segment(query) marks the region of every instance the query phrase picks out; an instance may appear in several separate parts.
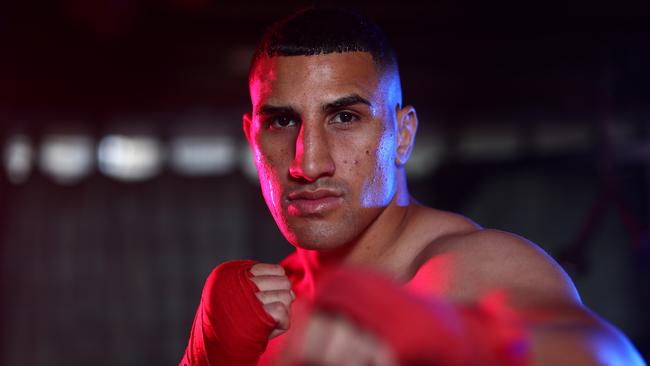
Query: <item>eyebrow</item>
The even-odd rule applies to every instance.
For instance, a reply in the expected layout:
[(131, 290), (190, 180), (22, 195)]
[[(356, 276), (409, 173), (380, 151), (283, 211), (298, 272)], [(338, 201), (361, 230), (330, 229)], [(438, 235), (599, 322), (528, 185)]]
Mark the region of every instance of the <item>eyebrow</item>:
[(350, 94), (352, 95), (345, 96), (337, 99), (323, 106), (322, 110), (326, 112), (332, 110), (354, 105), (357, 104), (365, 104), (372, 108), (372, 104), (366, 99), (362, 97), (357, 94)]
[(293, 115), (297, 114), (295, 110), (291, 107), (287, 106), (262, 105), (258, 110), (255, 115), (277, 115), (281, 114), (288, 115)]
[[(325, 112), (357, 104), (365, 104), (372, 108), (372, 104), (366, 99), (357, 94), (352, 94), (337, 99), (323, 106), (322, 109)], [(298, 113), (291, 106), (277, 106), (265, 104), (260, 107), (256, 113), (256, 115), (295, 115)]]

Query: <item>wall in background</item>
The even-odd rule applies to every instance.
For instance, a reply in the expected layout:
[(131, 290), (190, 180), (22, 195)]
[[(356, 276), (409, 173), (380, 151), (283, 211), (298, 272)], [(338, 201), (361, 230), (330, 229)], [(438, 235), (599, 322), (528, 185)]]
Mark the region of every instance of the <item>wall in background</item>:
[[(261, 197), (240, 130), (240, 116), (248, 107), (246, 80), (248, 59), (261, 32), (271, 21), (302, 4), (299, 0), (272, 7), (263, 2), (233, 6), (214, 1), (95, 1), (57, 1), (46, 4), (34, 0), (1, 5), (0, 39), (6, 51), (0, 61), (0, 148), (3, 152), (0, 179), (0, 364), (7, 365), (155, 365), (176, 363), (181, 358), (204, 279), (216, 264), (240, 257), (276, 262), (291, 250), (276, 228)], [(353, 5), (380, 21), (392, 38), (400, 58), (406, 100), (417, 107), (422, 122), (414, 153), (408, 167), (411, 191), (421, 202), (467, 215), (484, 226), (511, 231), (527, 237), (555, 256), (572, 276), (586, 304), (627, 332), (646, 357), (650, 357), (650, 342), (643, 326), (648, 323), (648, 229), (649, 93), (647, 33), (638, 23), (640, 12), (622, 7), (581, 9), (533, 3), (522, 6), (468, 8), (456, 2), (377, 4), (358, 0)]]

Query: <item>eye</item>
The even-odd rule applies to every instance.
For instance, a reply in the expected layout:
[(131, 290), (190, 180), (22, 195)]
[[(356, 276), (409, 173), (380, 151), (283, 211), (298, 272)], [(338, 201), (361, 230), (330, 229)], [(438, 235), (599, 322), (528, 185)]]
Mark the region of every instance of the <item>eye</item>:
[(282, 129), (290, 127), (291, 127), (298, 124), (294, 117), (290, 116), (277, 116), (272, 118), (271, 118), (268, 123), (270, 128), (275, 129)]
[(359, 117), (355, 114), (351, 112), (343, 111), (345, 112), (340, 112), (336, 114), (332, 121), (336, 123), (348, 123), (353, 122), (359, 119)]

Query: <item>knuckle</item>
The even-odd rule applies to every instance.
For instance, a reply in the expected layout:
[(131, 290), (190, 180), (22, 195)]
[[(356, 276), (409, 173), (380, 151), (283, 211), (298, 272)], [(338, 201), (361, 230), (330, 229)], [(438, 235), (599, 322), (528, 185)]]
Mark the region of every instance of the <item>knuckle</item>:
[(278, 285), (283, 289), (287, 290), (291, 289), (291, 283), (288, 277), (284, 276), (279, 278), (279, 282)]
[(275, 275), (285, 275), (285, 271), (283, 267), (277, 264), (261, 263), (255, 263), (251, 268), (251, 272), (254, 276)]
[(288, 290), (285, 290), (281, 292), (279, 298), (280, 296), (281, 302), (282, 302), (286, 305), (290, 305), (293, 300), (292, 296)]
[(288, 316), (288, 311), (286, 307), (283, 303), (279, 302), (275, 301), (277, 302), (272, 302), (265, 304), (264, 305), (265, 309), (269, 312), (281, 317)]
[(254, 276), (258, 276), (263, 274), (266, 272), (267, 264), (263, 263), (256, 263), (251, 267), (250, 271)]
[(255, 295), (260, 302), (264, 304), (266, 304), (269, 302), (267, 293), (263, 291), (257, 291), (259, 292), (255, 292)]
[(292, 296), (289, 290), (273, 290), (269, 291), (260, 291), (255, 293), (256, 297), (264, 304), (268, 304), (276, 302), (279, 302), (283, 304), (287, 307), (289, 307), (293, 300)]
[(291, 283), (289, 279), (285, 277), (270, 275), (259, 275), (251, 277), (251, 279), (260, 291), (291, 290)]
[(251, 277), (250, 279), (256, 286), (260, 291), (262, 291), (265, 283), (264, 284), (264, 279), (258, 276), (259, 277)]
[(250, 271), (253, 275), (257, 275), (261, 269), (261, 263), (256, 263), (251, 267)]
[(289, 313), (286, 307), (282, 303), (278, 302), (272, 302), (264, 305), (266, 312), (278, 323), (277, 326), (280, 329), (285, 330), (289, 328), (290, 322)]

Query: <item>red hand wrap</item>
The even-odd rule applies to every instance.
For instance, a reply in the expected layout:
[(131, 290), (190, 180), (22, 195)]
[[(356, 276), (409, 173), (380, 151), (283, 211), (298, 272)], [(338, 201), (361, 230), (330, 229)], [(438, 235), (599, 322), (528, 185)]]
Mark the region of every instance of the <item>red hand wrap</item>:
[(218, 266), (209, 276), (204, 287), (200, 304), (195, 317), (188, 346), (180, 365), (231, 365), (235, 366), (244, 365), (255, 365), (260, 355), (265, 351), (270, 333), (276, 326), (275, 320), (266, 313), (261, 302), (256, 298), (255, 293), (258, 289), (250, 279), (250, 269), (257, 262), (248, 260), (227, 262)]
[(389, 345), (402, 365), (526, 365), (526, 345), (522, 330), (512, 315), (505, 310), (494, 306), (481, 306), (471, 309), (463, 309), (445, 302), (416, 296), (378, 273), (347, 269), (337, 269), (324, 276), (317, 292), (314, 304), (317, 309), (329, 311), (347, 316), (361, 328), (369, 330)]

